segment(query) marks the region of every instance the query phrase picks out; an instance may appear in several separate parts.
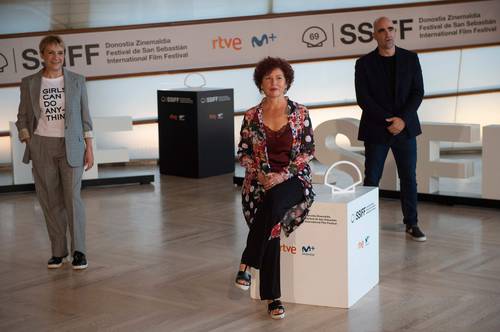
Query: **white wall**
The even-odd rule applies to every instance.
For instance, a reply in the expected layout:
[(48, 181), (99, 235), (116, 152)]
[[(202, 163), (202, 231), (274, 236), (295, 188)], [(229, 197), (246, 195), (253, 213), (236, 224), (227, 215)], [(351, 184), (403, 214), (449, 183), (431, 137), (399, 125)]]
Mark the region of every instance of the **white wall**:
[[(245, 1), (223, 0), (147, 0), (143, 1), (127, 0), (122, 1), (72, 0), (68, 1), (50, 0), (5, 0), (0, 2), (0, 34), (72, 28), (178, 21), (262, 14), (273, 12), (286, 12), (418, 2), (423, 0), (362, 0), (358, 1), (336, 0), (267, 0)], [(420, 54), (427, 95), (500, 87), (500, 46)], [(156, 118), (156, 90), (182, 87), (186, 74), (176, 74), (128, 78), (88, 82), (91, 115), (99, 116), (129, 115), (136, 119)], [(295, 64), (296, 81), (288, 95), (301, 103), (350, 102), (355, 101), (354, 84), (354, 59), (344, 60)], [(499, 123), (499, 93), (486, 94), (456, 98), (431, 99), (424, 101), (419, 111), (421, 119), (425, 121), (454, 122), (471, 122), (484, 124)], [(243, 110), (259, 102), (260, 96), (252, 81), (253, 68), (204, 72), (209, 87), (235, 88), (235, 110)], [(132, 159), (157, 158), (157, 127), (153, 124), (136, 126), (132, 133), (114, 133), (101, 138), (98, 144), (104, 147), (123, 146), (129, 147)], [(15, 121), (19, 99), (19, 88), (0, 88), (0, 131), (8, 131), (8, 121)], [(356, 107), (312, 111), (313, 121), (316, 125), (325, 120), (342, 116), (359, 117), (361, 111)], [(0, 137), (0, 163), (10, 163), (10, 139)], [(235, 138), (239, 129), (240, 121), (235, 119)]]
[[(486, 47), (484, 48), (426, 53), (420, 55), (424, 78), (426, 95), (500, 87), (500, 66), (497, 60), (500, 56), (500, 47)], [(173, 89), (182, 87), (186, 74), (176, 74), (94, 81), (88, 82), (89, 101), (92, 116), (106, 116), (129, 115), (136, 119), (157, 118), (156, 91), (160, 89)], [(296, 75), (295, 82), (289, 93), (290, 98), (305, 104), (328, 102), (355, 101), (354, 82), (354, 59), (344, 60), (297, 64), (293, 65)], [(500, 124), (499, 97), (497, 93), (478, 95), (424, 100), (419, 112), (422, 121), (452, 122), (490, 124)], [(203, 72), (209, 87), (233, 88), (235, 96), (235, 110), (243, 110), (260, 102), (260, 95), (253, 82), (253, 68)], [(108, 135), (97, 144), (104, 147), (125, 146), (131, 149), (131, 159), (157, 158), (157, 132), (156, 125), (135, 126), (133, 133)], [(0, 88), (0, 131), (8, 130), (8, 121), (15, 121), (20, 94), (18, 88)], [(360, 114), (358, 107), (353, 107), (348, 110), (336, 108), (328, 111), (315, 109), (318, 119), (314, 123), (330, 118), (337, 118), (339, 113), (358, 118)], [(0, 163), (10, 163), (9, 138), (2, 138), (0, 142)], [(200, 81), (195, 75), (188, 80), (193, 85)], [(239, 127), (238, 121), (235, 125), (237, 131)]]

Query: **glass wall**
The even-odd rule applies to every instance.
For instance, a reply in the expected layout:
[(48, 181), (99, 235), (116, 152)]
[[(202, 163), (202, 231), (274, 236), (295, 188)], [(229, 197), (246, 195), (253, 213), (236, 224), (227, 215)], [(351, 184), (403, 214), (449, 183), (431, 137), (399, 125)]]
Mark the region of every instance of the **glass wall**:
[[(283, 12), (391, 4), (420, 1), (330, 1), (262, 0), (250, 1), (207, 0), (117, 1), (113, 0), (99, 1), (78, 0), (66, 1), (47, 1), (5, 0), (0, 2), (0, 33), (13, 33), (30, 31), (175, 21), (263, 14), (271, 12)], [(500, 88), (500, 46), (444, 51), (420, 54), (427, 96), (446, 93), (463, 92)], [(93, 116), (109, 116), (128, 115), (137, 120), (157, 118), (156, 90), (182, 87), (186, 74), (162, 75), (95, 81), (88, 82), (90, 106)], [(355, 102), (354, 83), (354, 59), (295, 64), (296, 81), (289, 93), (290, 98), (305, 104), (313, 104)], [(424, 100), (419, 112), (422, 121), (473, 123), (487, 124), (500, 123), (500, 93), (486, 93), (472, 96), (437, 98)], [(241, 111), (259, 103), (260, 95), (252, 80), (253, 68), (201, 72), (207, 78), (207, 86), (233, 88), (235, 93), (235, 110)], [(156, 124), (135, 126), (133, 133), (116, 133), (99, 142), (108, 146), (125, 146), (129, 148), (133, 159), (157, 158), (157, 133)], [(7, 132), (9, 121), (15, 121), (19, 99), (19, 88), (0, 88), (0, 131)], [(315, 125), (331, 118), (344, 117), (359, 118), (360, 110), (356, 105), (350, 107), (312, 110), (313, 121)], [(10, 163), (10, 141), (8, 137), (0, 137), (0, 163)], [(235, 136), (237, 137), (240, 123), (237, 116), (235, 123)]]
[(297, 0), (181, 0), (78, 0), (1, 0), (0, 5), (0, 34), (100, 27), (154, 23), (158, 23), (255, 15), (303, 11), (335, 9), (409, 3), (428, 2), (429, 0), (313, 0), (306, 1)]
[(71, 0), (67, 1), (55, 0), (40, 0), (36, 1), (28, 0), (1, 0), (0, 5), (0, 34), (86, 28), (170, 22), (255, 15), (270, 13), (271, 5), (269, 0), (236, 1), (232, 0), (144, 0), (140, 1), (132, 0)]
[(436, 1), (441, 1), (439, 0), (409, 0), (405, 1), (397, 0), (358, 0), (354, 1), (350, 0), (312, 0), (308, 1), (298, 0), (273, 0), (273, 11), (277, 13), (292, 12), (305, 11), (334, 9), (364, 7), (386, 5), (392, 5), (404, 3), (414, 3)]

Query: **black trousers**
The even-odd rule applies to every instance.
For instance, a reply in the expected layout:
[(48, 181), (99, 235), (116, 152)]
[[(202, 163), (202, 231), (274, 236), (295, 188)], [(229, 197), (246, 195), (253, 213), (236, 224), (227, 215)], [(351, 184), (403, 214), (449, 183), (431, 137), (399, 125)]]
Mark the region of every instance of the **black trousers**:
[(245, 249), (242, 255), (241, 263), (245, 264), (260, 270), (260, 296), (262, 300), (271, 300), (281, 298), (280, 279), (280, 237), (270, 239), (271, 231), (275, 225), (281, 221), (284, 215), (290, 208), (299, 203), (304, 199), (302, 185), (299, 179), (295, 177), (275, 186), (266, 192), (264, 198), (259, 207), (255, 219), (250, 228)]
[(365, 173), (364, 186), (378, 186), (383, 172), (384, 165), (389, 149), (392, 150), (396, 163), (400, 182), (400, 197), (403, 216), (403, 222), (408, 226), (414, 226), (418, 224), (417, 207), (417, 191), (416, 174), (417, 152), (416, 138), (406, 139), (400, 138), (388, 144), (377, 144), (365, 142)]

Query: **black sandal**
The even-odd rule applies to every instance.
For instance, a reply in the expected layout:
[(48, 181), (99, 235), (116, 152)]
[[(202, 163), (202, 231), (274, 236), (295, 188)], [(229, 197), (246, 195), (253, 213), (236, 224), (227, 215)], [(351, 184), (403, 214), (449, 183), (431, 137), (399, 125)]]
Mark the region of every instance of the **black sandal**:
[(246, 272), (248, 265), (245, 265), (245, 269), (242, 271), (238, 271), (236, 278), (235, 283), (237, 287), (243, 290), (248, 290), (250, 286), (251, 282), (251, 276), (249, 272)]
[[(281, 301), (279, 300), (275, 300), (268, 304), (268, 312), (270, 315), (272, 319), (283, 319), (285, 316), (285, 309)], [(276, 310), (280, 310), (278, 314), (272, 313)]]

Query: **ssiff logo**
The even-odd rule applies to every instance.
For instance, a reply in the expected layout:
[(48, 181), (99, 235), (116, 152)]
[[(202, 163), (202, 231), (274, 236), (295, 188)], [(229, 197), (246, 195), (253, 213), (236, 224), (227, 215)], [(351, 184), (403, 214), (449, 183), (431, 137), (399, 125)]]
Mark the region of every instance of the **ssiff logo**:
[(363, 249), (369, 245), (370, 244), (369, 239), (371, 237), (367, 236), (362, 240), (358, 241), (357, 246), (358, 249)]
[(231, 97), (226, 95), (221, 95), (223, 96), (214, 96), (204, 97), (200, 98), (200, 102), (203, 103), (207, 103), (222, 102), (231, 101)]
[(360, 209), (359, 210), (352, 214), (351, 219), (351, 223), (355, 223), (353, 222), (357, 221), (363, 217), (366, 213), (366, 208), (364, 207)]
[(267, 45), (273, 42), (274, 42), (277, 37), (274, 33), (270, 33), (272, 34), (262, 34), (260, 38), (256, 36), (253, 36), (251, 40), (252, 47), (262, 47), (263, 45)]
[(174, 103), (189, 104), (193, 104), (193, 99), (185, 97), (181, 97), (165, 96), (161, 96), (160, 100), (164, 103)]
[(369, 204), (359, 209), (351, 215), (351, 223), (353, 223), (357, 222), (365, 216), (376, 210), (376, 204), (372, 202), (372, 203)]

